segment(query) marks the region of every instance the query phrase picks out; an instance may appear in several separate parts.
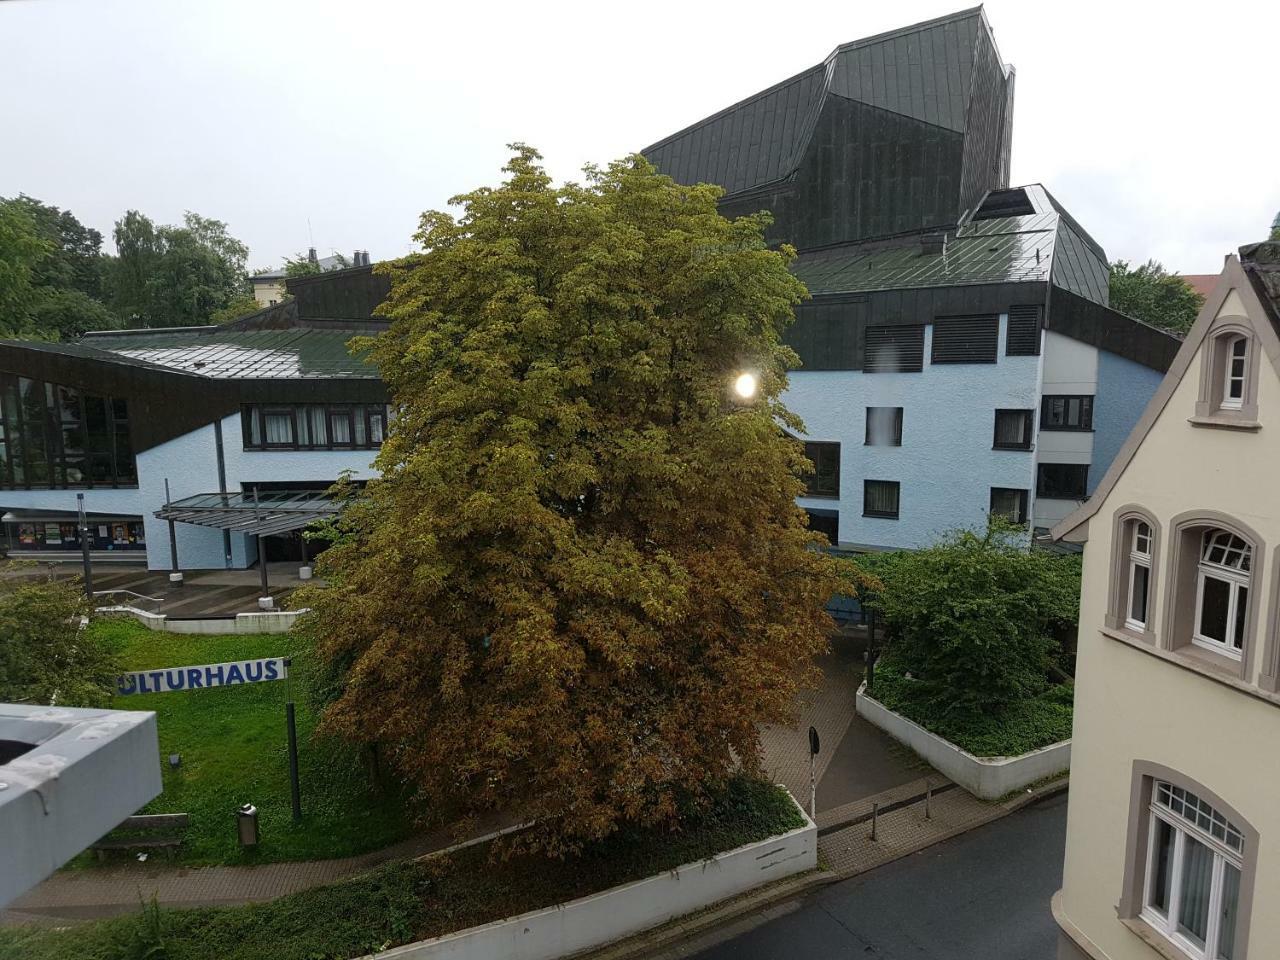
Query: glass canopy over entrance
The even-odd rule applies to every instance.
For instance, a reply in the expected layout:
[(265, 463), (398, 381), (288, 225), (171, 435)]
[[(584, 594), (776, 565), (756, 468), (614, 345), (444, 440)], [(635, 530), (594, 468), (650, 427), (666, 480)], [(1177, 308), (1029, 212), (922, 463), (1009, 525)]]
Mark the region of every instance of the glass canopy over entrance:
[(267, 536), (297, 530), (340, 513), (340, 505), (323, 491), (306, 491), (268, 491), (255, 496), (253, 492), (223, 492), (199, 494), (168, 503), (153, 514), (159, 519), (192, 524), (259, 536)]

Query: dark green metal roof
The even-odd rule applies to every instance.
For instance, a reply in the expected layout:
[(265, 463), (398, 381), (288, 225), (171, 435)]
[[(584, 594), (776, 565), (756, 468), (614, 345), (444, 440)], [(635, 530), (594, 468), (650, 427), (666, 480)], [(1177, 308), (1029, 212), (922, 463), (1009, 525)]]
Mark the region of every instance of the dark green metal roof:
[(1035, 185), (1019, 188), (1035, 213), (969, 221), (949, 236), (943, 252), (925, 252), (920, 233), (892, 241), (849, 245), (801, 254), (792, 267), (814, 297), (895, 289), (1050, 281), (1099, 304), (1107, 305), (1107, 263), (1099, 248), (1063, 214), (1041, 186)]
[(357, 331), (304, 328), (208, 332), (207, 328), (199, 331), (165, 331), (160, 329), (92, 336), (92, 348), (164, 368), (217, 379), (378, 378), (375, 368), (349, 352), (346, 344)]

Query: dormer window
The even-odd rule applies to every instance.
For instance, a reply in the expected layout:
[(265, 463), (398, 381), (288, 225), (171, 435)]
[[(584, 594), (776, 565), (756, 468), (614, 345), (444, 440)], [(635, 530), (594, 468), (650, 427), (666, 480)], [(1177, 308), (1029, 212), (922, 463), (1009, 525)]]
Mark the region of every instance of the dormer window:
[(1221, 405), (1223, 409), (1240, 410), (1244, 402), (1247, 375), (1248, 339), (1242, 335), (1227, 340), (1222, 351), (1226, 366), (1224, 373), (1224, 387)]

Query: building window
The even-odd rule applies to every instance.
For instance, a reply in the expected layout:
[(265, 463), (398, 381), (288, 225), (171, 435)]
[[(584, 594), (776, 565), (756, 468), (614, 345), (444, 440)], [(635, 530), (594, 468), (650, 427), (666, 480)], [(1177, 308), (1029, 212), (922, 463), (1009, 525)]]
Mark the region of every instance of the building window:
[(931, 356), (931, 364), (945, 364), (996, 363), (999, 329), (999, 318), (995, 315), (988, 316), (938, 319), (934, 322)]
[(894, 519), (899, 518), (900, 490), (900, 483), (896, 481), (864, 480), (864, 501), (863, 516)]
[(1047, 395), (1042, 398), (1040, 429), (1045, 430), (1055, 430), (1060, 431), (1073, 430), (1088, 431), (1093, 429), (1093, 411), (1094, 397), (1087, 395)]
[(1087, 497), (1088, 464), (1066, 464), (1042, 463), (1037, 466), (1037, 496), (1052, 499), (1069, 499), (1082, 500)]
[(906, 372), (921, 372), (923, 368), (924, 329), (922, 325), (904, 326), (870, 326), (866, 328), (863, 371), (867, 373)]
[(810, 442), (804, 444), (805, 457), (814, 464), (814, 472), (806, 478), (806, 495), (818, 497), (838, 497), (840, 490), (840, 444), (832, 442)]
[(1028, 491), (1024, 489), (992, 487), (990, 491), (990, 515), (1002, 517), (1010, 522), (1021, 525), (1026, 524), (1028, 509)]
[(1016, 305), (1010, 307), (1008, 313), (1006, 340), (1006, 356), (1036, 356), (1040, 355), (1042, 305)]
[(809, 529), (823, 534), (830, 545), (834, 546), (838, 545), (838, 511), (806, 510), (808, 525)]
[(1242, 336), (1238, 336), (1229, 340), (1224, 346), (1223, 352), (1226, 365), (1224, 373), (1224, 386), (1221, 404), (1222, 409), (1240, 410), (1244, 402), (1247, 368), (1248, 339)]
[(1138, 631), (1143, 631), (1147, 628), (1150, 593), (1153, 535), (1151, 526), (1144, 520), (1129, 521), (1132, 525), (1130, 540), (1127, 599), (1125, 626)]
[(1219, 417), (1229, 420), (1255, 421), (1257, 416), (1257, 391), (1258, 345), (1250, 329), (1242, 323), (1229, 323), (1217, 331), (1206, 341), (1199, 398), (1196, 405), (1196, 417)]
[(1193, 643), (1237, 659), (1242, 656), (1247, 623), (1252, 547), (1241, 538), (1225, 530), (1211, 529), (1204, 532), (1197, 577)]
[(128, 404), (124, 398), (95, 395), (74, 387), (0, 373), (0, 488), (80, 488), (137, 486), (136, 462), (130, 435)]
[(342, 449), (378, 449), (385, 437), (388, 412), (385, 404), (337, 404), (333, 405), (247, 405), (242, 408), (242, 422), (245, 448), (253, 450)]
[(993, 449), (1027, 450), (1031, 449), (1033, 427), (1032, 422), (1033, 410), (1007, 409), (996, 409), (995, 416)]
[(1196, 960), (1229, 960), (1237, 955), (1236, 934), (1240, 915), (1241, 883), (1245, 842), (1242, 830), (1197, 794), (1166, 781), (1154, 781), (1149, 816), (1144, 889), (1141, 918)]
[(865, 445), (884, 446), (901, 446), (902, 436), (903, 407), (866, 407)]

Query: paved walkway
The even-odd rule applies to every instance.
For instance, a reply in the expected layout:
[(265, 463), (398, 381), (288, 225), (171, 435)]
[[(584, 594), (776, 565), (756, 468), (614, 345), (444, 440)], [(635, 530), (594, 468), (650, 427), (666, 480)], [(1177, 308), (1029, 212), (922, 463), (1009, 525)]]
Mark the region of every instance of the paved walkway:
[[(809, 792), (808, 726), (817, 727), (822, 743), (818, 761), (818, 820), (820, 828), (857, 821), (878, 798), (885, 805), (924, 795), (929, 768), (874, 727), (854, 715), (854, 693), (861, 678), (861, 643), (856, 636), (842, 636), (833, 643), (833, 652), (822, 659), (823, 683), (803, 696), (798, 722), (791, 728), (773, 727), (763, 732), (765, 770), (807, 807)], [(180, 907), (236, 904), (270, 899), (357, 874), (386, 861), (422, 855), (450, 845), (457, 839), (445, 829), (362, 856), (314, 862), (196, 868), (172, 867), (161, 856), (147, 861), (124, 860), (112, 867), (59, 872), (13, 904), (7, 912), (0, 912), (0, 922), (18, 922), (47, 917), (85, 919), (135, 911), (140, 898)], [(820, 850), (833, 869), (861, 862), (887, 848), (884, 841), (869, 848), (855, 839), (859, 826), (836, 830), (820, 841)], [(940, 814), (935, 830), (967, 817), (965, 802), (988, 808), (957, 789), (950, 801), (962, 804), (956, 813)], [(476, 836), (509, 825), (496, 817), (480, 826)], [(903, 827), (886, 817), (882, 822), (887, 837)], [(949, 783), (936, 773), (928, 782), (939, 789)]]

